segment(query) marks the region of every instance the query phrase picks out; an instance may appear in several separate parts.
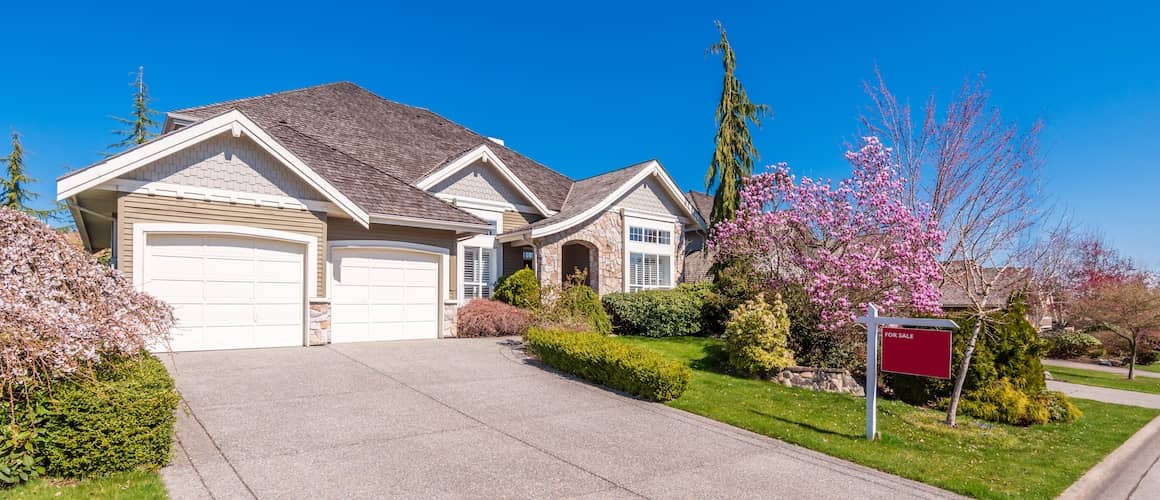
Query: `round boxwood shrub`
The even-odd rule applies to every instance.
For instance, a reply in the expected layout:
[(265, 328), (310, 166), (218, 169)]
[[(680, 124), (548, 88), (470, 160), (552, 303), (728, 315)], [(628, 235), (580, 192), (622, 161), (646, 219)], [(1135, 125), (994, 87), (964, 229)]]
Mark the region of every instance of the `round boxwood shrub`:
[(493, 297), (498, 300), (514, 306), (527, 309), (539, 307), (541, 301), (540, 296), (541, 292), (539, 282), (533, 270), (526, 267), (502, 278), (496, 288)]
[(793, 366), (794, 362), (793, 353), (786, 347), (790, 327), (785, 304), (781, 302), (780, 297), (775, 297), (772, 304), (766, 303), (762, 294), (758, 297), (741, 305), (732, 312), (730, 319), (726, 326), (726, 348), (730, 365), (743, 372), (756, 375), (763, 374)]
[(604, 296), (602, 301), (611, 318), (614, 332), (621, 335), (636, 335), (658, 337), (697, 335), (702, 333), (702, 308), (708, 284), (683, 284), (675, 288), (666, 290), (652, 290), (624, 293), (611, 293)]

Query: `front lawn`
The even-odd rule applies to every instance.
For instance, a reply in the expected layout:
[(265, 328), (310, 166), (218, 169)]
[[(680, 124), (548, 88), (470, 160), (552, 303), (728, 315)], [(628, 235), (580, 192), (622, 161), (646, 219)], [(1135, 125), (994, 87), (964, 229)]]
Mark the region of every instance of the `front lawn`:
[(167, 495), (158, 472), (140, 471), (137, 472), (120, 473), (98, 478), (78, 480), (39, 479), (8, 490), (0, 490), (0, 497), (18, 499), (89, 499), (94, 498), (128, 500), (165, 499)]
[(992, 424), (961, 416), (958, 430), (942, 425), (943, 413), (891, 401), (879, 401), (879, 441), (871, 443), (864, 440), (864, 398), (784, 387), (774, 383), (732, 376), (721, 372), (724, 358), (720, 340), (690, 337), (668, 338), (618, 337), (625, 342), (645, 346), (689, 364), (695, 372), (689, 390), (668, 405), (804, 447), (966, 495), (988, 498), (1019, 497), (1052, 499), (1154, 417), (1159, 411), (1083, 400), (1074, 401), (1086, 416), (1075, 424), (1051, 424), (1026, 428)]
[[(1160, 394), (1160, 378), (1138, 376), (1133, 380), (1128, 380), (1125, 375), (1100, 371), (1058, 366), (1047, 366), (1046, 368), (1051, 374), (1053, 379), (1058, 381), (1093, 386), (1156, 394)], [(1139, 365), (1137, 369), (1143, 369)]]
[(1160, 373), (1160, 363), (1156, 363), (1149, 365), (1139, 365), (1135, 368), (1142, 370), (1156, 373)]

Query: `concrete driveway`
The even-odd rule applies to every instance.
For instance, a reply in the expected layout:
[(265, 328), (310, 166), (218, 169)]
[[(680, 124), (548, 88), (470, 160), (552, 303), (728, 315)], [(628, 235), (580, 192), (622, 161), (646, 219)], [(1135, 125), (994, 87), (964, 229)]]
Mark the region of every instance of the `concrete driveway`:
[(949, 496), (946, 492), (776, 441), (661, 405), (632, 399), (545, 370), (512, 349), (513, 341), (501, 339), (452, 339), (433, 341), (345, 344), (324, 347), (181, 353), (166, 358), (188, 407), (178, 417), (178, 442), (173, 463), (161, 472), (173, 498), (589, 497), (594, 498), (936, 498)]

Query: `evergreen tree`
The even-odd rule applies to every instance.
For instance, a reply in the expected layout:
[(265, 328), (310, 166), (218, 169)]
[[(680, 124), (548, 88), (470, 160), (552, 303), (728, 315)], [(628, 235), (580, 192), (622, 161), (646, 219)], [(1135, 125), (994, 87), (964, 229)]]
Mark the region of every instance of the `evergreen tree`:
[(11, 135), (12, 152), (6, 157), (1, 160), (6, 164), (6, 177), (0, 180), (0, 206), (17, 210), (42, 219), (50, 218), (55, 214), (55, 210), (40, 210), (32, 208), (29, 203), (40, 196), (29, 189), (29, 185), (37, 181), (25, 173), (24, 154), (19, 133), (14, 131)]
[(149, 107), (150, 98), (148, 93), (148, 89), (143, 79), (143, 65), (137, 71), (135, 80), (131, 85), (135, 88), (133, 108), (131, 118), (112, 117), (127, 128), (113, 132), (122, 137), (121, 141), (110, 145), (109, 148), (116, 149), (135, 146), (146, 142), (157, 134), (151, 129), (160, 123), (154, 119), (159, 113)]
[(715, 149), (706, 178), (707, 192), (716, 189), (710, 220), (712, 224), (731, 217), (739, 205), (742, 180), (752, 174), (754, 160), (760, 157), (752, 142), (748, 127), (749, 121), (760, 128), (762, 118), (772, 113), (768, 105), (751, 103), (744, 88), (735, 75), (736, 59), (721, 22), (714, 22), (720, 33), (720, 40), (706, 51), (710, 54), (722, 56), (724, 71), (723, 87), (715, 118), (718, 125), (715, 141)]

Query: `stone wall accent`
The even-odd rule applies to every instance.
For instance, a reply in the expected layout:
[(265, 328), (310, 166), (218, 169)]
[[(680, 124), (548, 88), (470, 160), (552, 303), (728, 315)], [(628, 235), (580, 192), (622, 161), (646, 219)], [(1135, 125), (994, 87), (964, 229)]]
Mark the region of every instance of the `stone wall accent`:
[(769, 379), (788, 387), (795, 387), (818, 391), (844, 393), (860, 396), (865, 396), (864, 388), (845, 370), (837, 369), (829, 369), (806, 367), (791, 367), (771, 375)]
[(543, 286), (559, 286), (562, 282), (561, 268), (562, 246), (575, 241), (585, 243), (589, 246), (589, 257), (590, 279), (593, 287), (601, 294), (623, 291), (624, 275), (624, 232), (622, 216), (618, 213), (608, 211), (586, 223), (562, 232), (550, 235), (538, 240), (537, 256), (540, 281)]
[(330, 340), (331, 314), (331, 305), (329, 300), (325, 299), (311, 299), (309, 307), (308, 344), (312, 346), (329, 344)]
[(441, 338), (457, 337), (457, 318), (458, 304), (454, 302), (446, 302), (443, 307), (443, 316)]

